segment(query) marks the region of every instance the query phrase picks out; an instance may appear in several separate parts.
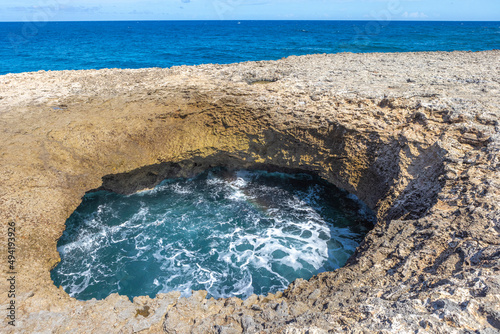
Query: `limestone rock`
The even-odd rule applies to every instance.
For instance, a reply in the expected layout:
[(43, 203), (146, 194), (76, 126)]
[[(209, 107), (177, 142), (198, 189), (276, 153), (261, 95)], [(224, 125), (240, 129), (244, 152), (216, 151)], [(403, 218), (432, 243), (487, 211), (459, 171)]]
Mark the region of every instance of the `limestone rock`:
[[(311, 55), (266, 62), (131, 70), (116, 69), (9, 74), (0, 77), (0, 221), (5, 236), (8, 222), (16, 223), (17, 327), (2, 327), (12, 333), (242, 333), (359, 333), (363, 332), (400, 333), (492, 333), (500, 331), (500, 126), (500, 51), (481, 52)], [(77, 301), (53, 284), (49, 273), (59, 260), (56, 243), (85, 192), (101, 188), (126, 193), (152, 187), (167, 177), (191, 176), (213, 166), (311, 172), (358, 196), (377, 213), (378, 221), (344, 268), (292, 283), (284, 293), (240, 299), (205, 299), (205, 292), (195, 292), (190, 298), (180, 298), (178, 293), (133, 299), (114, 294), (103, 300)], [(6, 269), (1, 270), (0, 290), (7, 291)], [(1, 308), (5, 310), (10, 300), (4, 292), (0, 296)], [(8, 244), (1, 242), (0, 253), (5, 260)]]

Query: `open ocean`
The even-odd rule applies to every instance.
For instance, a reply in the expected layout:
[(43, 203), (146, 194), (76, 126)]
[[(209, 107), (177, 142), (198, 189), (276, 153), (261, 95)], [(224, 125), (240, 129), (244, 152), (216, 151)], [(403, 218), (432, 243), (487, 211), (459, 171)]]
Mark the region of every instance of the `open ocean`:
[(117, 22), (56, 22), (0, 23), (0, 74), (45, 70), (62, 70), (118, 68), (170, 67), (176, 65), (194, 65), (206, 63), (229, 63), (262, 60), (274, 60), (293, 55), (348, 52), (391, 52), (468, 50), (475, 51), (500, 49), (500, 22), (475, 22), (331, 21), (121, 21)]

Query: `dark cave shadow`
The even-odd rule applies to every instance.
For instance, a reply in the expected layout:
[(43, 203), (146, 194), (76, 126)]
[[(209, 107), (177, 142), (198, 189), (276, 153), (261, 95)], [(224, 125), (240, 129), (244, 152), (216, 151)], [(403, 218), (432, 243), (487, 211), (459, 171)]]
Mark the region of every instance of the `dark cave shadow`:
[(422, 151), (420, 155), (416, 156), (412, 162), (408, 167), (407, 171), (413, 178), (400, 194), (395, 198), (391, 207), (385, 214), (387, 220), (401, 219), (408, 220), (420, 219), (426, 215), (429, 209), (433, 207), (437, 202), (439, 193), (444, 185), (444, 182), (438, 179), (444, 172), (444, 166), (443, 157), (447, 151), (435, 144)]

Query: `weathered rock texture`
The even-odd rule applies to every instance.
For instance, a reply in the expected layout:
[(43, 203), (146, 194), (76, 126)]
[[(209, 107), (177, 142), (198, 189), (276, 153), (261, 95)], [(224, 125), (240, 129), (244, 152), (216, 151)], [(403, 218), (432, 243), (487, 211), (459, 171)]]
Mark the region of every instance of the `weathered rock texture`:
[[(278, 61), (159, 69), (45, 72), (0, 75), (0, 213), (2, 238), (6, 238), (8, 221), (17, 223), (17, 328), (10, 328), (4, 321), (2, 331), (21, 333), (157, 333), (301, 333), (352, 332), (437, 333), (500, 332), (500, 181), (499, 162), (500, 51), (473, 53), (340, 54), (292, 57)], [(100, 187), (126, 193), (153, 186), (166, 177), (193, 175), (211, 166), (300, 170), (313, 172), (360, 197), (377, 213), (378, 221), (346, 266), (335, 272), (323, 273), (308, 281), (298, 280), (282, 293), (240, 299), (207, 300), (201, 291), (186, 299), (173, 292), (156, 298), (135, 298), (133, 304), (124, 296), (113, 295), (101, 301), (77, 301), (53, 285), (49, 272), (60, 259), (55, 244), (64, 231), (65, 221), (79, 204), (84, 193)], [(6, 242), (1, 241), (2, 275), (0, 290), (6, 291)], [(4, 311), (9, 300), (2, 291), (0, 299)]]

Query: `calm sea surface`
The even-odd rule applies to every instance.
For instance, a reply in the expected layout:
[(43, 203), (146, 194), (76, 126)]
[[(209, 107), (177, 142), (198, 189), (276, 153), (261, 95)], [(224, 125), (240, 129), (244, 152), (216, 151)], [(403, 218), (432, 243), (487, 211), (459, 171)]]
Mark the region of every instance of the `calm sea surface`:
[(500, 22), (397, 22), (341, 21), (135, 21), (121, 22), (78, 22), (0, 23), (0, 74), (45, 70), (163, 67), (178, 65), (195, 65), (205, 63), (228, 63), (259, 60), (273, 60), (292, 55), (347, 52), (392, 52), (469, 50), (474, 51), (500, 49)]

